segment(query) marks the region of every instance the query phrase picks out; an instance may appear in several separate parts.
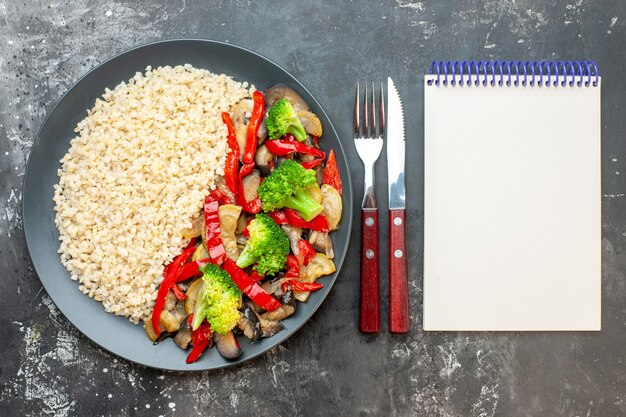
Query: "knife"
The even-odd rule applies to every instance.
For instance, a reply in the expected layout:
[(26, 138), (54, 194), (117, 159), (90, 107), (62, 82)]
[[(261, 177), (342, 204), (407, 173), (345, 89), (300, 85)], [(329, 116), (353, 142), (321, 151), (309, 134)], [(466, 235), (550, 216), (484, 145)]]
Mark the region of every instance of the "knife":
[(386, 137), (387, 153), (389, 200), (389, 330), (393, 333), (409, 333), (408, 275), (406, 246), (405, 203), (405, 125), (403, 108), (401, 100), (393, 80), (389, 76), (388, 84), (387, 139)]

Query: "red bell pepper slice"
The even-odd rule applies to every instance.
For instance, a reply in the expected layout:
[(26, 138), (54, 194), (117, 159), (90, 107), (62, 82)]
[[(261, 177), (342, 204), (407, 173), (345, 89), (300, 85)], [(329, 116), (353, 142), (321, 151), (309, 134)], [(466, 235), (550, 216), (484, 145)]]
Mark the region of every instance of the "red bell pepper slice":
[(257, 271), (253, 271), (250, 275), (251, 279), (257, 282), (263, 279), (263, 276), (259, 275)]
[(243, 190), (243, 177), (250, 174), (254, 168), (254, 162), (252, 162), (242, 166), (238, 176), (238, 182), (237, 205), (241, 206), (243, 211), (252, 214), (256, 214), (261, 211), (262, 207), (261, 201), (258, 196), (253, 200), (248, 202), (245, 198)]
[(323, 161), (323, 158), (319, 158), (311, 161), (302, 162), (301, 164), (303, 168), (307, 169), (311, 169), (315, 167), (320, 165)]
[(181, 301), (186, 299), (187, 297), (187, 295), (175, 284), (174, 283), (171, 287), (171, 289), (174, 293), (177, 298), (177, 299)]
[(281, 303), (269, 294), (243, 270), (236, 265), (234, 261), (227, 257), (222, 267), (231, 277), (240, 290), (245, 294), (255, 303), (266, 311), (273, 311), (280, 307)]
[(296, 153), (308, 154), (323, 160), (326, 156), (324, 152), (319, 149), (297, 141), (292, 135), (288, 135), (286, 139), (267, 140), (265, 144), (271, 153), (277, 156), (284, 156)]
[(325, 168), (323, 174), (322, 183), (330, 186), (334, 188), (342, 195), (342, 183), (338, 169), (335, 152), (332, 149), (329, 153)]
[(285, 211), (274, 211), (267, 214), (279, 225), (282, 225), (289, 224), (289, 222), (284, 212)]
[(222, 112), (222, 119), (228, 130), (227, 140), (230, 151), (227, 155), (224, 170), (225, 184), (235, 196), (238, 190), (237, 187), (237, 173), (239, 161), (239, 154), (240, 152), (233, 123), (230, 114), (227, 112)]
[(300, 274), (300, 262), (296, 256), (290, 255), (289, 255), (287, 259), (286, 266), (288, 267), (288, 271), (285, 273), (284, 278), (299, 278)]
[(316, 282), (310, 283), (306, 283), (293, 279), (284, 281), (281, 285), (283, 292), (287, 292), (290, 286), (293, 291), (306, 292), (315, 291), (321, 289), (324, 285), (321, 283)]
[[(209, 322), (204, 321), (197, 330), (192, 330), (192, 349), (185, 362), (188, 364), (194, 363), (201, 355), (208, 346), (209, 345), (209, 341), (212, 335), (212, 334)], [(188, 322), (190, 327), (193, 319), (193, 313), (188, 318)]]
[(224, 262), (226, 258), (226, 253), (221, 238), (221, 233), (218, 213), (219, 201), (214, 197), (215, 193), (213, 192), (205, 198), (204, 209), (205, 231), (207, 250), (212, 260), (218, 265)]
[(167, 274), (161, 284), (157, 293), (157, 296), (152, 314), (152, 322), (153, 328), (157, 336), (160, 336), (159, 322), (160, 316), (164, 307), (167, 294), (171, 286), (174, 284), (182, 269), (183, 265), (195, 251), (195, 247), (191, 244), (179, 255), (172, 261), (171, 266), (167, 267)]
[(303, 260), (303, 265), (308, 265), (308, 264), (315, 255), (316, 253), (315, 249), (312, 246), (307, 240), (306, 240), (301, 239), (298, 243), (298, 248)]
[(262, 121), (265, 108), (265, 103), (263, 94), (259, 91), (255, 91), (252, 96), (254, 104), (247, 130), (246, 144), (242, 158), (243, 164), (253, 163), (256, 151), (258, 139), (258, 131), (260, 124)]
[(327, 220), (322, 214), (320, 214), (308, 222), (303, 219), (302, 218), (297, 211), (289, 208), (285, 208), (284, 211), (289, 223), (293, 226), (303, 228), (324, 232), (330, 231)]
[(210, 257), (186, 263), (183, 267), (176, 281), (177, 282), (181, 282), (191, 278), (200, 274), (201, 273), (199, 269), (204, 266), (211, 261)]

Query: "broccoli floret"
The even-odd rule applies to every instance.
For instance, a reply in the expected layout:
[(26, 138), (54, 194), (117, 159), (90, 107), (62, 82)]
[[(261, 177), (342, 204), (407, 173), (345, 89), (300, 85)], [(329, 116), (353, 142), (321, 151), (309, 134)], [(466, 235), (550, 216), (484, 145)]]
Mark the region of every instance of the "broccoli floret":
[(233, 281), (230, 275), (215, 265), (210, 263), (201, 268), (203, 274), (202, 278), (204, 282), (202, 289), (198, 297), (195, 308), (193, 318), (192, 329), (195, 330), (200, 326), (205, 318), (210, 325), (213, 332), (221, 334), (227, 333), (235, 327), (240, 317), (238, 309), (241, 303), (241, 291)]
[(306, 132), (292, 105), (288, 100), (283, 98), (275, 102), (269, 110), (268, 115), (265, 121), (268, 134), (270, 139), (277, 139), (289, 133), (294, 135), (298, 141), (303, 142), (306, 138)]
[(273, 211), (285, 207), (298, 211), (302, 218), (306, 221), (310, 221), (323, 211), (323, 207), (317, 202), (306, 188), (312, 186), (317, 187), (315, 170), (303, 168), (299, 163), (291, 160), (287, 160), (277, 167), (261, 184), (258, 189), (258, 194), (262, 203), (262, 206), (265, 211)]
[(260, 212), (248, 225), (248, 229), (250, 236), (245, 246), (236, 263), (240, 268), (244, 268), (255, 263), (254, 269), (262, 275), (266, 274), (273, 275), (285, 267), (290, 248), (290, 244), (289, 239), (281, 227), (277, 225), (271, 217)]

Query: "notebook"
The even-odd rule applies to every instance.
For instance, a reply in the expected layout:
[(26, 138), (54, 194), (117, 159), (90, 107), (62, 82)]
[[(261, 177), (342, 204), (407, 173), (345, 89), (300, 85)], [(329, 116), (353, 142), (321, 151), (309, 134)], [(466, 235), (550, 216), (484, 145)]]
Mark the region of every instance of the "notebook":
[(574, 330), (601, 330), (601, 114), (600, 102), (601, 80), (593, 61), (544, 62), (434, 62), (429, 74), (425, 76), (425, 190), (423, 326), (425, 330), (509, 331)]

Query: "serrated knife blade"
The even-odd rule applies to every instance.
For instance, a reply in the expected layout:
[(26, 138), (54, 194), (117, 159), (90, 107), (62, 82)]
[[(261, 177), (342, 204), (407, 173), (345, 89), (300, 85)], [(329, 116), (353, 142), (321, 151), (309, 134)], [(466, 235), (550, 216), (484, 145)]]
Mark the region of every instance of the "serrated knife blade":
[(406, 205), (405, 196), (405, 124), (403, 107), (399, 93), (392, 79), (388, 77), (388, 102), (386, 140), (387, 150), (389, 200), (389, 330), (393, 333), (408, 333), (410, 329), (409, 316), (408, 287), (408, 277), (405, 210)]
[(388, 77), (388, 89), (387, 87), (388, 102), (386, 138), (387, 152), (388, 178), (389, 204), (389, 209), (405, 209), (405, 180), (404, 176), (405, 168), (405, 126), (403, 106), (397, 89), (392, 79)]

